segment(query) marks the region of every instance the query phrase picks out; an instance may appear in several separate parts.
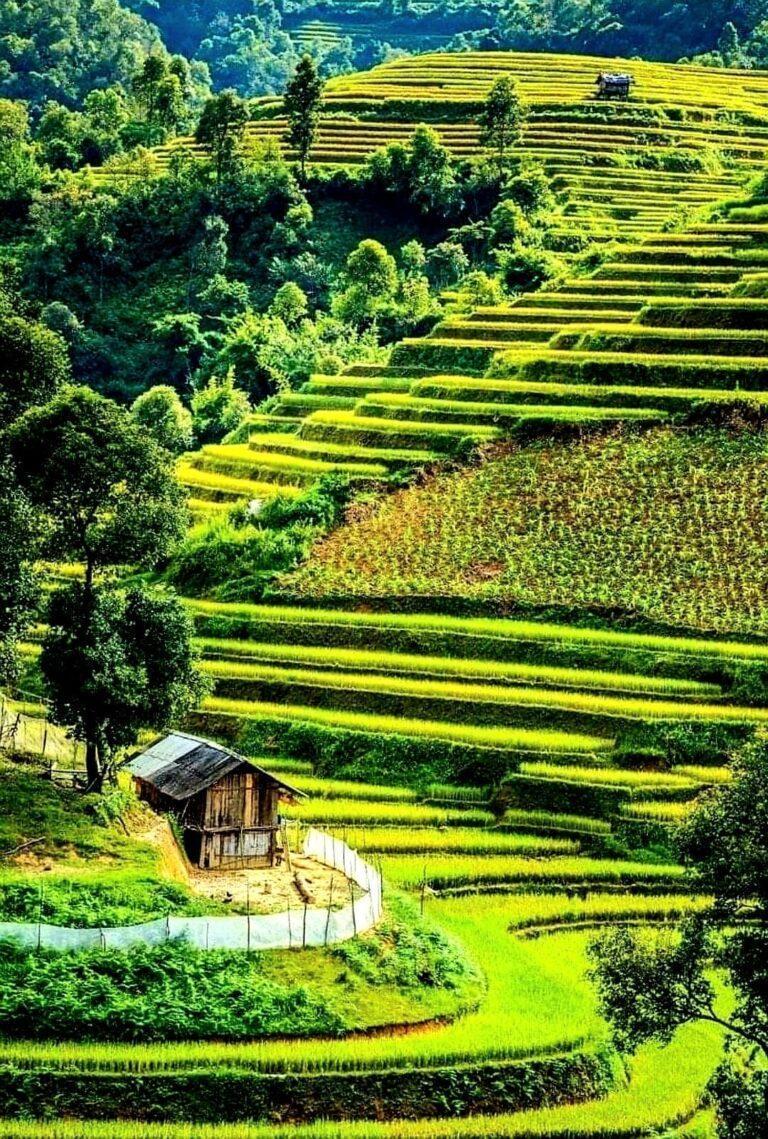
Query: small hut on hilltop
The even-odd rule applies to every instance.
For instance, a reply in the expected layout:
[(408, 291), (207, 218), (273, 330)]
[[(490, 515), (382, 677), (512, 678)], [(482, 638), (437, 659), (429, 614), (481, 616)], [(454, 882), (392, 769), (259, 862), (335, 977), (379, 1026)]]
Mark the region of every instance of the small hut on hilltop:
[(622, 72), (605, 72), (601, 71), (596, 78), (597, 94), (598, 99), (610, 99), (614, 98), (625, 99), (629, 97), (634, 78), (630, 73)]
[(159, 738), (125, 765), (133, 776), (139, 796), (159, 812), (173, 814), (182, 829), (184, 848), (191, 861), (203, 869), (274, 866), (282, 849), (278, 809), (280, 803), (305, 797), (303, 793), (223, 745), (180, 732), (173, 732)]

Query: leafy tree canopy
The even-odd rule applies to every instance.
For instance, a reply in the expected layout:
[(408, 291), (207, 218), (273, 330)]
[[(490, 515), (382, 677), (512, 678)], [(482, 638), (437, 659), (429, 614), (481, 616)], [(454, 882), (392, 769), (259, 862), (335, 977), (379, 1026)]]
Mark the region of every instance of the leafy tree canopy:
[(50, 527), (49, 544), (57, 555), (84, 562), (88, 578), (98, 568), (111, 564), (153, 564), (168, 553), (185, 528), (186, 516), (182, 491), (175, 480), (171, 455), (152, 440), (127, 411), (89, 389), (70, 386), (45, 405), (29, 409), (8, 431), (8, 443), (21, 485), (33, 503), (43, 511)]
[(15, 641), (23, 632), (30, 618), (37, 595), (36, 580), (32, 562), (36, 552), (37, 520), (35, 512), (16, 481), (10, 464), (6, 460), (0, 464), (0, 533), (2, 537), (0, 544), (0, 682), (6, 682), (14, 677), (16, 662), (14, 647)]
[(55, 721), (68, 727), (76, 738), (86, 741), (89, 758), (89, 781), (97, 790), (114, 750), (134, 743), (141, 728), (150, 725), (157, 728), (169, 726), (190, 710), (205, 688), (194, 667), (191, 645), (191, 623), (181, 603), (173, 595), (139, 588), (124, 592), (101, 587), (90, 589), (78, 583), (53, 595), (49, 613), (50, 628), (42, 648), (40, 664)]
[(44, 402), (55, 394), (56, 390), (70, 378), (69, 359), (65, 343), (60, 336), (40, 324), (12, 315), (3, 315), (0, 310), (0, 426), (8, 423), (34, 404)]
[[(602, 1010), (611, 1023), (618, 1046), (630, 1051), (648, 1039), (668, 1040), (677, 1028), (688, 1021), (703, 1020), (721, 1024), (730, 1036), (729, 1058), (713, 1084), (718, 1104), (718, 1134), (725, 1139), (743, 1139), (761, 1133), (750, 1130), (758, 1118), (764, 1120), (768, 1091), (768, 862), (768, 745), (764, 739), (751, 740), (733, 762), (733, 781), (704, 793), (689, 820), (681, 827), (680, 846), (695, 888), (714, 894), (714, 911), (688, 920), (678, 935), (665, 933), (652, 938), (645, 934), (617, 928), (594, 943), (591, 950)], [(713, 964), (725, 970), (736, 998), (731, 1010), (720, 999), (711, 974)]]
[(151, 388), (136, 399), (131, 408), (132, 417), (159, 444), (174, 455), (181, 454), (192, 446), (193, 437), (191, 413), (184, 407), (178, 394), (174, 389), (166, 385), (158, 385)]

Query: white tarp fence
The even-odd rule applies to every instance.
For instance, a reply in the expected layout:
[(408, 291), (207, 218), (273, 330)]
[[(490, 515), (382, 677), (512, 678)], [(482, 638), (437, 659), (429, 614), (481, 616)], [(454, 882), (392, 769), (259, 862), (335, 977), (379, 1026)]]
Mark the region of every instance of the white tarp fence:
[(344, 842), (316, 829), (310, 829), (304, 842), (303, 853), (341, 872), (364, 893), (354, 900), (350, 884), (350, 902), (342, 908), (332, 909), (332, 899), (327, 908), (296, 907), (271, 915), (208, 917), (169, 917), (131, 926), (89, 929), (60, 927), (41, 923), (0, 923), (0, 940), (13, 939), (27, 946), (65, 950), (104, 947), (126, 948), (141, 943), (154, 945), (182, 937), (197, 948), (255, 950), (314, 947), (341, 942), (373, 927), (381, 918), (383, 897), (381, 875)]

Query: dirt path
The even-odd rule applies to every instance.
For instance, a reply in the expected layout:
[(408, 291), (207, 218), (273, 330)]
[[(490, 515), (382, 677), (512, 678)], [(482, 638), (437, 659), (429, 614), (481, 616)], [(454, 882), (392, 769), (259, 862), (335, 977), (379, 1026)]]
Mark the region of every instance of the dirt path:
[(191, 865), (178, 844), (167, 819), (142, 811), (141, 821), (133, 820), (132, 830), (134, 837), (150, 843), (159, 850), (163, 872), (172, 879), (186, 884), (194, 893), (231, 907), (233, 913), (267, 914), (304, 906), (305, 902), (314, 907), (327, 908), (329, 904), (335, 909), (343, 907), (363, 893), (342, 874), (300, 853), (291, 853), (291, 871), (285, 861), (274, 868), (209, 870), (205, 871)]

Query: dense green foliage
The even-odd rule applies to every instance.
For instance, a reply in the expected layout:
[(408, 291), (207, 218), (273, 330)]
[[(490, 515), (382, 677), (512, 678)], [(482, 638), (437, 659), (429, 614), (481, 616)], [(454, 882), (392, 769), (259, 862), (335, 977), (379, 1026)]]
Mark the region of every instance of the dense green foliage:
[(39, 1039), (150, 1040), (225, 1038), (246, 1039), (268, 1034), (283, 1035), (332, 1034), (341, 1027), (341, 1020), (321, 997), (300, 986), (284, 987), (262, 976), (257, 955), (224, 951), (199, 952), (180, 942), (157, 947), (141, 946), (126, 951), (99, 949), (64, 954), (54, 951), (28, 951), (0, 942), (0, 1030), (5, 1035)]
[[(765, 1059), (768, 1054), (768, 1004), (766, 1000), (766, 914), (767, 910), (766, 865), (768, 754), (764, 741), (752, 743), (734, 760), (734, 781), (708, 792), (680, 827), (680, 844), (694, 881), (715, 894), (715, 915), (689, 919), (679, 937), (661, 936), (650, 944), (645, 937), (622, 929), (609, 932), (592, 949), (603, 1011), (611, 1022), (619, 1045), (630, 1050), (649, 1039), (669, 1040), (680, 1025), (697, 1019), (722, 1024), (731, 1033), (734, 1056), (714, 1081), (715, 1096), (723, 1095), (719, 1134), (734, 1139), (747, 1134), (756, 1117), (755, 1106), (766, 1099)], [(722, 1008), (709, 973), (713, 962), (726, 970), (737, 998), (732, 1011)]]
[(75, 738), (86, 742), (89, 783), (98, 791), (104, 770), (117, 748), (133, 744), (144, 725), (169, 726), (185, 716), (206, 689), (194, 665), (190, 642), (191, 624), (177, 598), (137, 588), (125, 594), (101, 587), (92, 589), (78, 583), (53, 595), (49, 610), (50, 627), (43, 644), (39, 664), (55, 721), (68, 727)]

